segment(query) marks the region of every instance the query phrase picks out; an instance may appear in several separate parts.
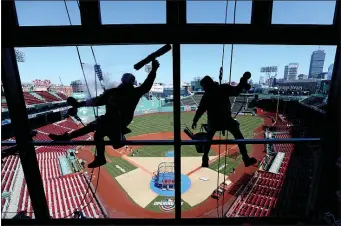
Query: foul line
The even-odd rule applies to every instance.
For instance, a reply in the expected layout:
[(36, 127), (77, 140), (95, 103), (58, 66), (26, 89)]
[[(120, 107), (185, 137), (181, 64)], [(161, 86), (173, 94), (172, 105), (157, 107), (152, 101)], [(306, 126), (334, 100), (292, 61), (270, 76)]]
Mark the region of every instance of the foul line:
[(133, 165), (139, 168), (145, 172), (153, 176), (154, 174), (148, 170), (144, 167), (140, 165), (126, 156), (127, 155), (122, 155), (123, 160), (124, 159)]

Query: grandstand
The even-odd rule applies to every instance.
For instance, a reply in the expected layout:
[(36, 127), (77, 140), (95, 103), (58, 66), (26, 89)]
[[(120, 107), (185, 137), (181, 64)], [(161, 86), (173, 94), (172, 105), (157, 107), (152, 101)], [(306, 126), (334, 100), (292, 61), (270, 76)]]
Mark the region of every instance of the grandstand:
[[(77, 208), (82, 208), (85, 216), (93, 218), (102, 218), (106, 214), (94, 193), (87, 191), (89, 186), (89, 179), (86, 174), (83, 174), (83, 168), (75, 156), (75, 146), (58, 146), (50, 147), (40, 146), (36, 148), (36, 153), (41, 174), (45, 190), (45, 193), (51, 216), (55, 218), (68, 218), (72, 216), (73, 211)], [(2, 218), (10, 218), (14, 216), (17, 211), (26, 211), (30, 217), (34, 217), (30, 200), (26, 184), (20, 162), (18, 157), (12, 155), (3, 159), (3, 166), (1, 171), (2, 177), (2, 194), (10, 192), (12, 194), (2, 198)], [(62, 133), (71, 131), (80, 127), (71, 119), (65, 120), (37, 128), (37, 134), (33, 140), (49, 140), (47, 134), (51, 132)], [(87, 135), (77, 139), (88, 139), (91, 138)], [(96, 201), (89, 202), (92, 198)], [(6, 150), (6, 147), (1, 148)]]
[[(67, 97), (64, 93), (60, 92), (55, 92), (57, 93), (45, 91), (33, 91), (31, 92), (24, 92), (24, 99), (27, 106), (36, 105), (47, 104), (45, 103), (59, 102), (66, 101)], [(6, 100), (5, 98), (2, 98), (2, 103), (1, 108), (2, 106), (2, 111), (7, 109), (7, 105)]]
[[(283, 156), (280, 161), (275, 162), (276, 166), (272, 168), (275, 168), (276, 173), (268, 172), (261, 170), (256, 171), (251, 179), (245, 187), (243, 191), (233, 204), (227, 213), (225, 217), (250, 217), (269, 216), (272, 210), (277, 207), (278, 198), (282, 188), (288, 165), (291, 156), (293, 151), (293, 144), (275, 144), (274, 150), (278, 153), (276, 154), (283, 153), (279, 155)], [(291, 136), (286, 134), (284, 135), (278, 135), (282, 138), (288, 138)]]
[[(258, 170), (252, 176), (227, 212), (225, 217), (261, 217), (265, 216), (288, 217), (296, 217), (306, 215), (309, 201), (309, 193), (311, 189), (314, 166), (314, 161), (319, 145), (312, 145), (308, 144), (272, 144), (274, 145), (266, 144), (265, 147), (267, 154), (263, 159)], [(306, 112), (303, 118), (295, 113), (303, 110), (298, 106), (301, 104), (305, 106), (310, 104), (315, 105), (314, 101), (310, 102), (308, 100), (304, 103), (296, 103), (296, 108), (287, 109), (288, 119), (280, 114), (277, 121), (272, 127), (264, 127), (265, 132), (263, 136), (267, 139), (314, 136), (316, 131), (311, 129), (315, 126), (320, 128), (319, 125), (313, 125), (314, 121), (310, 121), (311, 114), (315, 114), (314, 111)], [(266, 112), (263, 114), (273, 117), (276, 115), (272, 113)], [(304, 132), (308, 130), (310, 134)], [(316, 97), (307, 98), (316, 99)], [(306, 126), (312, 126), (307, 129)], [(292, 125), (290, 121), (294, 122)]]
[[(232, 114), (233, 113), (238, 113), (236, 112), (247, 113), (251, 113), (255, 112), (253, 107), (249, 107), (249, 103), (254, 99), (254, 94), (241, 94), (240, 96), (234, 97), (230, 97), (231, 107)], [(185, 106), (194, 107), (193, 109), (196, 110), (196, 108), (200, 103), (201, 99), (203, 95), (202, 93), (195, 93), (192, 95), (181, 98), (180, 103), (181, 101), (181, 106)], [(173, 106), (173, 102), (167, 102), (169, 103), (165, 103), (162, 107), (166, 107)]]

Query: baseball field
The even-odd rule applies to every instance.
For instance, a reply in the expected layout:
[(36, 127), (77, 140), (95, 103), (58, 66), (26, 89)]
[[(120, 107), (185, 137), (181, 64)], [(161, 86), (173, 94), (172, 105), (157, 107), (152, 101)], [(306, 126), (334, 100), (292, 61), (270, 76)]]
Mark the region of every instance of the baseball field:
[[(170, 217), (174, 214), (173, 189), (165, 188), (154, 188), (155, 179), (159, 174), (160, 163), (173, 163), (173, 146), (136, 146), (126, 147), (116, 150), (107, 145), (106, 150), (107, 164), (101, 168), (100, 176), (93, 183), (100, 179), (97, 193), (111, 217), (118, 217), (118, 212), (135, 217)], [(209, 168), (201, 168), (201, 154), (197, 153), (194, 146), (182, 146), (181, 150), (182, 196), (182, 211), (187, 212), (191, 215), (200, 215), (200, 211), (208, 210), (207, 204), (212, 203), (211, 194), (217, 187), (218, 170), (219, 172), (219, 183), (225, 182), (230, 185), (234, 182), (230, 180), (233, 169), (242, 170), (246, 167), (242, 165), (241, 157), (232, 153), (237, 153), (238, 149), (235, 145), (212, 145), (210, 153), (210, 163)], [(125, 138), (140, 140), (164, 140), (173, 139), (173, 113), (158, 113), (135, 117), (129, 128), (133, 131)], [(237, 116), (236, 120), (240, 123), (241, 130), (245, 138), (251, 138), (260, 134), (264, 119), (256, 116)], [(181, 112), (181, 121), (182, 131), (186, 126), (191, 127), (194, 112)], [(78, 156), (87, 161), (92, 161), (90, 150), (93, 154), (95, 148), (83, 148), (82, 154)], [(251, 156), (255, 156), (255, 147), (249, 144), (247, 148)], [(198, 129), (192, 132), (199, 132), (200, 124), (207, 122), (204, 115), (198, 123)], [(182, 139), (189, 139), (183, 132)], [(228, 133), (228, 139), (233, 139), (232, 135)], [(215, 139), (219, 139), (219, 133), (217, 133)], [(168, 169), (168, 173), (172, 173), (172, 169)], [(221, 155), (219, 162), (219, 151)]]

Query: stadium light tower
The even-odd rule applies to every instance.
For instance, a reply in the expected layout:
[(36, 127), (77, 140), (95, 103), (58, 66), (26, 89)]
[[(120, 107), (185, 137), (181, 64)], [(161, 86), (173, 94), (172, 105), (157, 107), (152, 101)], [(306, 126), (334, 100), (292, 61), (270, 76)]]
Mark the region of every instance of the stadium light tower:
[(24, 52), (21, 51), (17, 49), (15, 49), (15, 53), (17, 62), (21, 62), (21, 63), (25, 62), (25, 56)]
[(268, 78), (268, 82), (267, 81), (264, 83), (268, 83), (268, 84), (270, 88), (271, 86), (271, 74), (274, 73), (275, 73), (275, 77), (277, 76), (278, 66), (265, 66), (267, 67), (262, 67), (261, 69), (261, 73), (265, 73), (266, 75), (267, 80)]

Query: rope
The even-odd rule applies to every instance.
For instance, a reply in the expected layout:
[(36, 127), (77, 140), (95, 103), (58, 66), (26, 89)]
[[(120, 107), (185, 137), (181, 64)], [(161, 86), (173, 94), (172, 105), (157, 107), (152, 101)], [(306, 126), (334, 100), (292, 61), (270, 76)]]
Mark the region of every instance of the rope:
[[(90, 45), (90, 47), (92, 54), (94, 60), (96, 65), (98, 65), (97, 60), (95, 55), (94, 50), (92, 45)], [(101, 81), (100, 80), (101, 86), (105, 92), (105, 88)], [(80, 11), (80, 5), (79, 0), (77, 0), (77, 4)], [(98, 112), (98, 107), (97, 110)], [(97, 97), (97, 94), (96, 95)]]
[[(230, 63), (229, 78), (229, 84), (231, 85), (232, 68), (233, 62), (233, 58), (234, 44), (232, 44), (231, 47)], [(225, 149), (224, 164), (224, 180), (223, 182), (225, 185), (226, 181), (226, 166), (227, 162), (228, 150), (227, 144), (225, 144)], [(237, 0), (235, 0), (234, 6), (233, 19), (233, 24), (235, 24), (236, 18)], [(223, 196), (222, 213), (222, 218), (224, 214), (225, 192), (224, 191)], [(228, 130), (226, 133), (226, 141), (228, 138)], [(236, 117), (239, 113), (242, 108), (242, 105), (239, 111), (235, 116)]]
[[(221, 84), (222, 79), (223, 75), (224, 64), (225, 50), (225, 44), (223, 44), (222, 53), (222, 58), (220, 71), (219, 76), (219, 83)], [(219, 188), (220, 174), (220, 161), (221, 153), (220, 144), (219, 146), (218, 161), (218, 165), (217, 174), (218, 172), (217, 181), (217, 189)], [(225, 19), (224, 23), (226, 24), (227, 23), (228, 9), (228, 4), (229, 4), (228, 0), (226, 0), (225, 13)], [(216, 205), (217, 212), (217, 216), (219, 219), (219, 199), (217, 199), (217, 207)], [(221, 139), (222, 132), (220, 130), (219, 133), (219, 139)], [(231, 62), (229, 63), (231, 64)], [(231, 69), (231, 65), (230, 66)], [(224, 197), (224, 194), (223, 195)], [(223, 218), (223, 215), (222, 216)]]
[[(92, 98), (91, 95), (87, 80), (86, 78), (84, 69), (83, 64), (84, 64), (81, 59), (80, 53), (78, 45), (76, 45), (76, 47), (77, 53), (81, 68), (82, 72), (86, 85), (88, 93), (90, 98)], [(68, 18), (70, 24), (72, 27), (72, 23), (69, 11), (67, 5), (66, 0), (64, 0), (64, 3)], [(96, 115), (95, 110), (95, 109), (93, 106), (94, 115)]]
[[(233, 58), (234, 48), (234, 44), (232, 44), (231, 47), (230, 61), (229, 76), (229, 83), (231, 86), (232, 68)], [(222, 62), (220, 70), (219, 81), (220, 79), (220, 85), (223, 75), (224, 62), (225, 50), (225, 44), (223, 44), (222, 55)], [(228, 149), (227, 144), (225, 144), (224, 169), (224, 184), (226, 181), (226, 169), (227, 159)], [(220, 157), (221, 155), (220, 150), (220, 146), (219, 144), (219, 149), (218, 168), (218, 172), (217, 189), (219, 188), (220, 168)], [(233, 20), (233, 24), (235, 24), (236, 18), (237, 0), (235, 0), (234, 7)], [(225, 25), (227, 22), (228, 4), (228, 0), (226, 1), (225, 14)], [(222, 211), (221, 215), (223, 218), (224, 212), (224, 211), (225, 191), (223, 194), (223, 200)], [(238, 115), (243, 106), (242, 105), (239, 111), (235, 116), (234, 118)], [(226, 141), (228, 138), (228, 131), (226, 134)], [(218, 205), (217, 203), (217, 207), (218, 217), (219, 217)], [(218, 139), (221, 139), (221, 130), (220, 133), (220, 138)]]
[[(219, 181), (220, 177), (220, 159), (221, 153), (220, 146), (219, 144), (218, 153), (218, 166), (217, 173), (218, 171), (217, 184), (217, 190), (219, 187), (219, 183), (220, 185)], [(219, 198), (218, 196), (217, 201), (216, 207), (217, 213), (217, 218), (219, 218)], [(222, 132), (220, 130), (219, 135), (219, 140), (221, 140), (221, 136)], [(218, 190), (217, 193), (218, 195)], [(224, 194), (223, 195), (224, 197)]]
[[(86, 78), (82, 60), (81, 59), (80, 52), (78, 47), (76, 44), (76, 48), (79, 61), (81, 66), (82, 72), (90, 98), (92, 98), (91, 95), (88, 83)], [(88, 195), (93, 176), (94, 168), (93, 168), (91, 172), (91, 176), (89, 184), (86, 192), (83, 197), (83, 201), (82, 199), (81, 204), (82, 205), (84, 201), (86, 196)], [(68, 18), (70, 25), (72, 25), (72, 23), (69, 11), (67, 5), (66, 0), (64, 0), (64, 3)], [(99, 180), (100, 166), (99, 168), (97, 180), (97, 183), (95, 191), (93, 196), (96, 194)], [(96, 112), (95, 107), (93, 107), (94, 114), (96, 119), (98, 118), (98, 106), (97, 109), (97, 115)], [(94, 60), (97, 65), (97, 62), (95, 54), (93, 50), (92, 45), (91, 48)], [(96, 98), (97, 96), (97, 85), (96, 72), (95, 74), (95, 80)], [(93, 200), (93, 199), (82, 208), (81, 211), (85, 209)], [(64, 217), (66, 218), (71, 217), (73, 213), (71, 215)], [(97, 149), (96, 147), (95, 154), (96, 156), (97, 154)], [(77, 0), (78, 5), (79, 7), (79, 3)]]
[[(225, 49), (225, 44), (223, 44), (222, 53), (222, 58), (220, 72), (219, 78), (220, 82), (221, 85), (221, 82), (223, 74), (224, 63)], [(228, 10), (228, 0), (226, 0), (225, 13), (225, 17), (224, 24), (228, 23), (227, 22)]]

